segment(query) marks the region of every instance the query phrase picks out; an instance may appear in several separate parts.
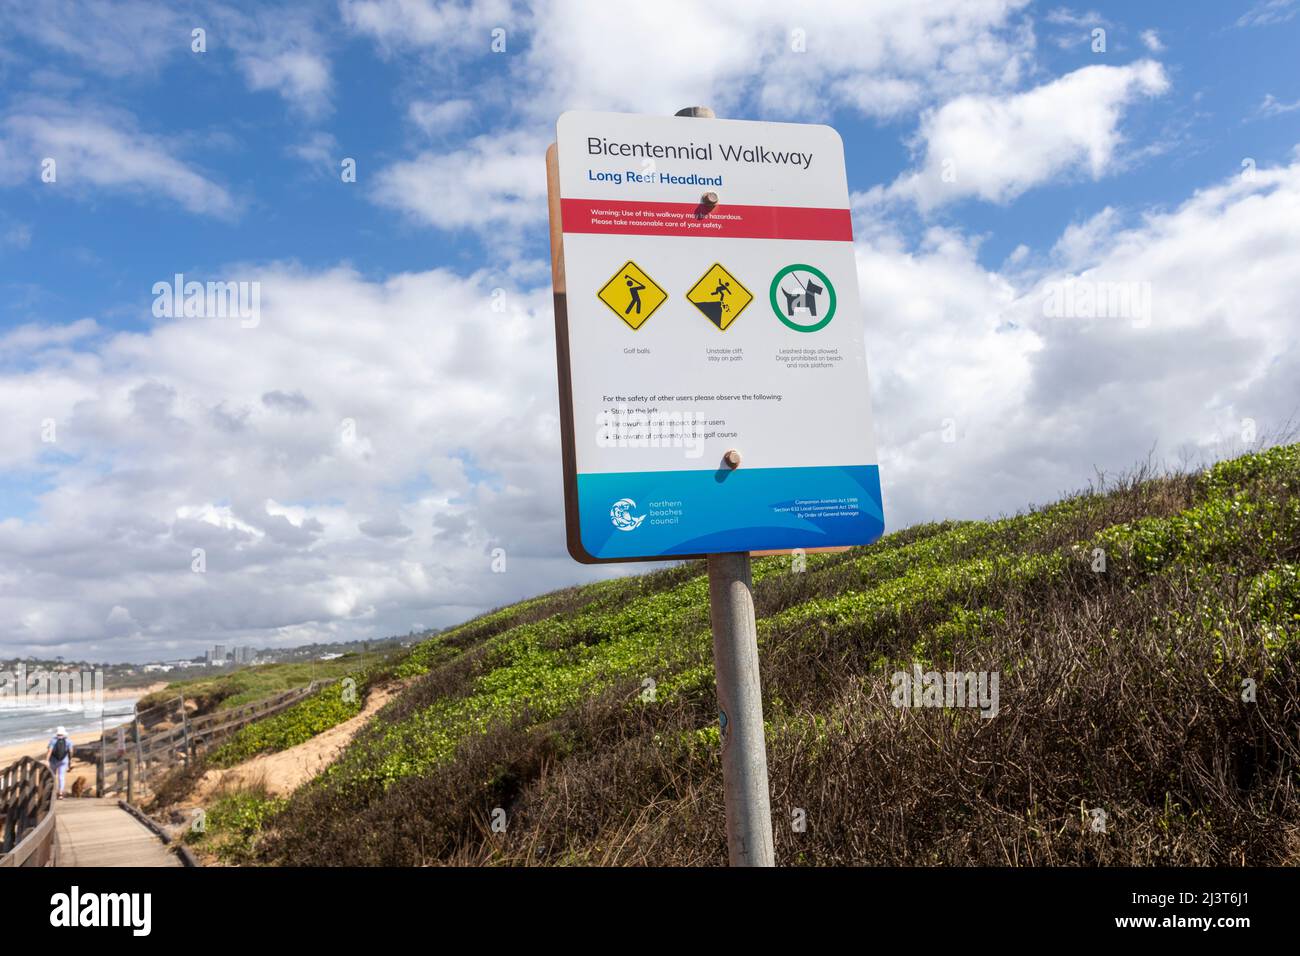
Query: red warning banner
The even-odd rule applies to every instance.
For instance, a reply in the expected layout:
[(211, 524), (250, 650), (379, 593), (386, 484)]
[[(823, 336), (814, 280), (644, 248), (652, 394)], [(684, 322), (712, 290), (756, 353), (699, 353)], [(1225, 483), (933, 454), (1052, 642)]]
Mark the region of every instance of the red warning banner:
[(721, 204), (711, 209), (691, 203), (635, 202), (607, 200), (562, 199), (562, 230), (567, 233), (581, 233), (670, 236), (675, 237), (700, 236), (731, 238), (852, 241), (851, 215), (847, 209), (765, 206), (746, 206)]

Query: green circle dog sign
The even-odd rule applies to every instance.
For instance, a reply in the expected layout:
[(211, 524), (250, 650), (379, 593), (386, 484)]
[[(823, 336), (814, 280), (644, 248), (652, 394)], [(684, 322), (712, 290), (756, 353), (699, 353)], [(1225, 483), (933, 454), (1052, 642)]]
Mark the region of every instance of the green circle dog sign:
[(820, 269), (804, 264), (795, 264), (784, 267), (776, 274), (770, 286), (770, 301), (777, 318), (789, 328), (799, 332), (817, 332), (830, 323), (836, 311), (836, 295), (833, 283)]

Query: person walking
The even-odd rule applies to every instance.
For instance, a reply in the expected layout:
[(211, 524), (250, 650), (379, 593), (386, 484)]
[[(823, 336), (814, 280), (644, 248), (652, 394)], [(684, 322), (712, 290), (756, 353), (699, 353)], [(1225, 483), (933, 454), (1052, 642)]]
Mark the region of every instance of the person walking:
[(67, 736), (65, 727), (58, 726), (54, 737), (50, 739), (47, 749), (47, 762), (51, 771), (57, 777), (57, 799), (63, 799), (66, 774), (69, 767), (73, 750), (73, 746)]

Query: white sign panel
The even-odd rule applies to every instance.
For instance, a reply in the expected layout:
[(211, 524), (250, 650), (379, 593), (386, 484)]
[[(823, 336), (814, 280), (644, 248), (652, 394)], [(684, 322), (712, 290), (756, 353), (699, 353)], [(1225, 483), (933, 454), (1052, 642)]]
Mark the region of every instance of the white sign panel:
[[(557, 256), (557, 339), (559, 345), (570, 552), (579, 560), (629, 560), (739, 551), (829, 547), (871, 542), (884, 530), (879, 478), (873, 441), (865, 350), (842, 141), (830, 127), (569, 111), (557, 123), (558, 169), (551, 168), (553, 254)], [(734, 470), (723, 458), (733, 450), (742, 461)]]

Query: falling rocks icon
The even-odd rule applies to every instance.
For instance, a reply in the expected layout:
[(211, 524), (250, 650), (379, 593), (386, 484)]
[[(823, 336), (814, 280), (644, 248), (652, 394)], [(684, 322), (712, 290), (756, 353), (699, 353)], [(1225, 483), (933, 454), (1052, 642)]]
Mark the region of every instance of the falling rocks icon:
[(718, 327), (722, 328), (723, 311), (721, 302), (713, 301), (709, 301), (703, 302), (693, 301), (693, 304), (708, 318)]

